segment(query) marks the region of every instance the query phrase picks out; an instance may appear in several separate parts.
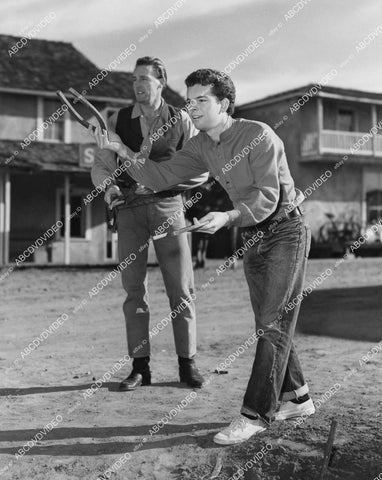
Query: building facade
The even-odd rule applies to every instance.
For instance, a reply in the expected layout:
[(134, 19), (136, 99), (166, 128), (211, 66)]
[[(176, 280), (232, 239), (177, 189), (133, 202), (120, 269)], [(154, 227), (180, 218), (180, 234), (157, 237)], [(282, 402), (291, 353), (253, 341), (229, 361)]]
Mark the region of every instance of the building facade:
[[(0, 34), (0, 265), (29, 263), (42, 264), (94, 264), (115, 263), (117, 259), (116, 237), (107, 226), (107, 211), (103, 196), (95, 191), (90, 178), (90, 171), (94, 158), (96, 146), (86, 129), (74, 120), (57, 97), (56, 90), (67, 92), (70, 86), (82, 93), (106, 118), (117, 109), (131, 104), (134, 99), (131, 74), (126, 72), (110, 72), (99, 75), (100, 70), (69, 43), (40, 40), (32, 40), (12, 57), (7, 53), (19, 38)], [(182, 105), (185, 101), (168, 87), (164, 94), (166, 101), (176, 106)], [(90, 122), (94, 121), (90, 111), (78, 102), (75, 108)], [(92, 80), (98, 76), (101, 80), (94, 88)], [(90, 193), (94, 199), (90, 202), (83, 201)]]
[[(382, 94), (370, 93), (326, 86), (308, 85), (301, 88), (285, 92), (242, 105), (236, 109), (236, 116), (265, 122), (271, 126), (283, 140), (290, 168), (296, 184), (305, 194), (304, 208), (316, 242), (325, 241), (335, 228), (354, 231), (349, 238), (366, 231), (368, 227), (382, 219)], [(372, 240), (381, 240), (379, 232)]]

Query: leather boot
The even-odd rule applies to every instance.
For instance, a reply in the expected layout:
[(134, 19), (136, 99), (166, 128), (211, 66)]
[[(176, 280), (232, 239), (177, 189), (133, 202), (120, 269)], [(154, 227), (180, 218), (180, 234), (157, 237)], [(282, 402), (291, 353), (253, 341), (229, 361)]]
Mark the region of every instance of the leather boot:
[(149, 366), (150, 357), (143, 357), (139, 358), (133, 358), (133, 369), (129, 376), (122, 381), (119, 386), (119, 391), (131, 391), (135, 389), (140, 386), (151, 385), (151, 374)]
[(202, 388), (203, 382), (204, 384), (204, 379), (197, 368), (195, 362), (193, 358), (186, 358), (178, 356), (180, 382), (184, 382), (189, 386), (193, 388)]

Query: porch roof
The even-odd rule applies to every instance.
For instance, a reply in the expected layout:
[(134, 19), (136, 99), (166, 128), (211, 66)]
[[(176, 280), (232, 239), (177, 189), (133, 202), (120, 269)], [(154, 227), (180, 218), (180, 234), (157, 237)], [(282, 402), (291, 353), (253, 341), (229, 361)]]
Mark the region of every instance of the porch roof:
[[(89, 168), (83, 167), (79, 165), (79, 145), (75, 144), (36, 142), (31, 143), (26, 149), (22, 150), (19, 141), (4, 140), (0, 140), (0, 167), (6, 167), (11, 170), (36, 171), (49, 171), (69, 173), (70, 172), (85, 173), (89, 173)], [(15, 151), (19, 151), (15, 156)]]

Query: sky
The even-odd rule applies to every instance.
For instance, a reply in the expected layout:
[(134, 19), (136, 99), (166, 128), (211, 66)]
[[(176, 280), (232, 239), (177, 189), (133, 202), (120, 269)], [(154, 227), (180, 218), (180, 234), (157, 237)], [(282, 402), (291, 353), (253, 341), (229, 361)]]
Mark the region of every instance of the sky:
[[(337, 72), (327, 85), (382, 93), (382, 0), (138, 0), (90, 0), (86, 1), (64, 0), (1, 0), (0, 9), (1, 20), (0, 33), (19, 36), (25, 35), (39, 24), (35, 38), (70, 42), (100, 68), (106, 67), (123, 51), (131, 45), (137, 49), (119, 65), (118, 70), (132, 71), (137, 58), (148, 55), (161, 57), (166, 66), (170, 86), (185, 97), (186, 91), (184, 80), (187, 75), (198, 68), (208, 67), (227, 71), (236, 85), (238, 105), (310, 83), (318, 83), (334, 68)], [(40, 23), (47, 17), (50, 21), (45, 27)], [(364, 48), (356, 47), (367, 37)]]

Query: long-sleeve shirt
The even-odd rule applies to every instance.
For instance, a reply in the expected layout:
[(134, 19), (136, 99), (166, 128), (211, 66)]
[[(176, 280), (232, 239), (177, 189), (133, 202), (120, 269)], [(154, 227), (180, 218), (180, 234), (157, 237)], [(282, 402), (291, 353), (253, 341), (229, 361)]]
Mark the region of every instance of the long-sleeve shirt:
[[(100, 186), (105, 185), (105, 179), (110, 179), (118, 166), (116, 156), (113, 152), (106, 150), (96, 149), (94, 164), (91, 172), (91, 176), (94, 186)], [(158, 129), (169, 123), (169, 111), (167, 103), (162, 99), (161, 107), (153, 121), (149, 124), (144, 117), (142, 109), (138, 103), (135, 104), (132, 111), (132, 118), (139, 117), (142, 134), (144, 138), (144, 142), (149, 145), (149, 137)], [(194, 126), (189, 116), (181, 109), (178, 113), (180, 117), (176, 122), (170, 123), (171, 128), (179, 129), (184, 135), (184, 143), (199, 132)], [(186, 183), (172, 184), (173, 190), (181, 191), (193, 188), (202, 184), (208, 179), (208, 174), (204, 174), (195, 178), (188, 178)], [(115, 133), (118, 115), (116, 111), (108, 120), (108, 128)]]
[(231, 224), (241, 226), (255, 225), (267, 219), (276, 209), (281, 195), (280, 207), (298, 205), (304, 198), (302, 193), (295, 188), (293, 179), (290, 173), (282, 141), (270, 127), (264, 123), (243, 119), (233, 119), (232, 125), (220, 134), (220, 140), (217, 144), (206, 132), (200, 132), (192, 138), (167, 163), (156, 163), (146, 159), (125, 162), (128, 167), (129, 174), (138, 182), (156, 191), (164, 190), (178, 183), (207, 171), (216, 178), (227, 192), (238, 214)]

